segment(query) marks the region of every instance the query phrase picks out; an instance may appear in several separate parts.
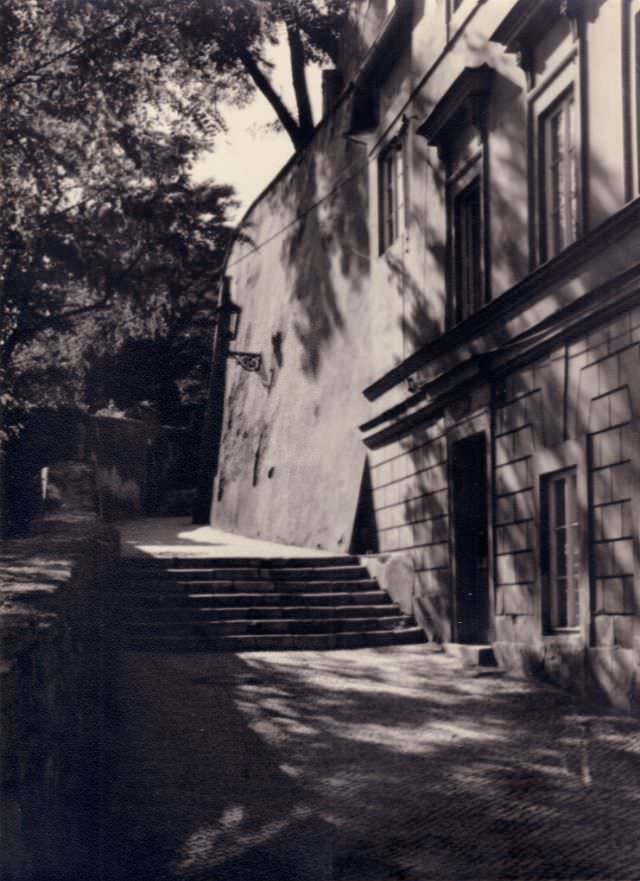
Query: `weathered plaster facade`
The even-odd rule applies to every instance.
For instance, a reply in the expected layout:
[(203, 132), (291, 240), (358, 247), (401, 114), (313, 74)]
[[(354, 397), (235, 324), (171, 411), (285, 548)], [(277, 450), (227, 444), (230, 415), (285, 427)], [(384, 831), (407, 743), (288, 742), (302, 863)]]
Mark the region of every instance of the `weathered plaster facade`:
[[(212, 511), (214, 524), (253, 535), (334, 549), (376, 550), (393, 556), (397, 595), (435, 641), (489, 643), (509, 668), (534, 670), (583, 690), (599, 688), (621, 707), (638, 706), (640, 665), (640, 459), (637, 372), (640, 365), (640, 158), (638, 131), (639, 0), (398, 2), (385, 18), (380, 3), (354, 3), (353, 32), (345, 42), (344, 91), (305, 152), (293, 159), (250, 209), (228, 263), (231, 295), (242, 310), (234, 349), (263, 353), (262, 377), (228, 366), (225, 423)], [(571, 507), (572, 522), (563, 521), (565, 500)]]

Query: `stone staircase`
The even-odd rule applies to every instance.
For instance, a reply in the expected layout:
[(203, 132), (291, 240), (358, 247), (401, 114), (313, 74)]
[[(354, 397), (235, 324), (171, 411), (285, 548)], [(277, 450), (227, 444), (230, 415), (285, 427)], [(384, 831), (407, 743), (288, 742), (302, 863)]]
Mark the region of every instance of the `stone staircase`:
[(217, 651), (308, 650), (397, 645), (425, 641), (424, 632), (395, 605), (356, 557), (344, 555), (330, 558), (210, 559), (179, 558), (165, 559), (128, 558), (122, 561), (120, 600), (122, 611), (122, 629), (128, 648), (136, 650)]

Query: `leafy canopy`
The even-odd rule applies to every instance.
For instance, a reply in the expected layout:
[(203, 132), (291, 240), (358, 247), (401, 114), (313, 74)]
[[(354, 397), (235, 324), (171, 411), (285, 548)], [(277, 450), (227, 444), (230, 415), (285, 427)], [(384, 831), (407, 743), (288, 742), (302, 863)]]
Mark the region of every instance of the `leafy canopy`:
[[(0, 401), (5, 416), (34, 391), (34, 371), (60, 370), (61, 360), (75, 370), (86, 354), (83, 341), (93, 334), (93, 351), (121, 343), (127, 327), (135, 335), (168, 336), (203, 299), (203, 292), (212, 291), (229, 233), (226, 217), (231, 193), (227, 187), (190, 185), (189, 172), (198, 154), (213, 147), (215, 136), (224, 128), (223, 105), (246, 101), (256, 87), (264, 94), (296, 147), (304, 146), (314, 128), (304, 73), (307, 62), (336, 57), (337, 36), (346, 6), (344, 0), (109, 0), (0, 0), (0, 126), (3, 137), (0, 167)], [(297, 111), (289, 110), (271, 86), (267, 53), (276, 40), (288, 41)], [(49, 375), (49, 393), (61, 388)], [(46, 393), (46, 371), (37, 392)]]

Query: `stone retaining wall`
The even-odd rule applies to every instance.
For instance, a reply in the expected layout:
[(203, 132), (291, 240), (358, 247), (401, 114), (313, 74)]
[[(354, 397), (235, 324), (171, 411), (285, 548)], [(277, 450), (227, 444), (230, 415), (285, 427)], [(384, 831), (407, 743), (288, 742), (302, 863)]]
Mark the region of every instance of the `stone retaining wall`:
[(110, 662), (108, 586), (120, 554), (116, 529), (102, 525), (95, 514), (95, 485), (93, 468), (85, 463), (65, 462), (49, 468), (49, 495), (56, 507), (34, 523), (28, 539), (0, 542), (0, 675), (1, 717), (0, 876), (4, 881), (46, 881), (96, 878), (100, 857), (100, 801), (103, 754), (101, 718), (108, 704), (105, 672)]

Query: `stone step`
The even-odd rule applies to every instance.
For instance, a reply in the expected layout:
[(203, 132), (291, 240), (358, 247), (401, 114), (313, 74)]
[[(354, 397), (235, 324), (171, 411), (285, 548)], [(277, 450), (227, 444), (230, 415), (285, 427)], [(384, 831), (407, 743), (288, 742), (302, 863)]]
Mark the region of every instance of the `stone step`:
[(377, 588), (377, 580), (369, 578), (348, 580), (289, 581), (271, 580), (201, 580), (181, 581), (155, 580), (125, 581), (128, 594), (138, 593), (142, 595), (149, 593), (177, 596), (186, 593), (210, 593), (245, 592), (258, 593), (281, 592), (319, 592), (324, 593), (345, 591), (365, 591)]
[(471, 667), (497, 667), (497, 663), (492, 646), (488, 644), (443, 643), (443, 648), (445, 653), (459, 660), (463, 665)]
[(133, 622), (137, 621), (156, 622), (168, 621), (227, 620), (266, 620), (305, 619), (311, 616), (315, 619), (350, 618), (373, 618), (379, 616), (383, 617), (400, 613), (399, 607), (388, 601), (386, 604), (366, 605), (298, 606), (263, 606), (249, 607), (237, 606), (221, 607), (217, 606), (193, 607), (135, 607), (127, 610), (127, 620)]
[(273, 635), (257, 634), (217, 637), (195, 636), (172, 636), (168, 637), (148, 636), (130, 637), (127, 642), (128, 648), (132, 650), (189, 652), (196, 651), (217, 652), (270, 651), (347, 649), (420, 643), (427, 641), (424, 632), (420, 627), (411, 627), (398, 630), (331, 633)]
[(121, 577), (128, 581), (142, 581), (158, 582), (169, 581), (177, 583), (196, 581), (235, 581), (239, 580), (254, 581), (324, 581), (329, 582), (366, 579), (370, 577), (366, 567), (358, 565), (347, 565), (349, 566), (267, 568), (263, 567), (185, 568), (171, 568), (152, 570), (141, 569), (136, 571), (120, 570)]
[(125, 609), (160, 608), (169, 608), (173, 607), (192, 608), (274, 606), (289, 606), (294, 605), (302, 607), (357, 605), (371, 605), (391, 603), (389, 595), (380, 589), (375, 590), (347, 590), (323, 592), (265, 592), (261, 593), (241, 591), (212, 592), (186, 592), (173, 594), (155, 593), (146, 593), (120, 594)]
[(319, 566), (305, 568), (295, 567), (277, 569), (277, 575), (271, 572), (271, 577), (279, 581), (327, 581), (360, 580), (370, 578), (367, 568), (360, 565), (323, 567)]
[(171, 557), (164, 560), (152, 559), (128, 560), (121, 570), (122, 633), (127, 645), (135, 650), (178, 651), (240, 651), (350, 648), (423, 642), (426, 635), (390, 599), (355, 556), (341, 555), (329, 558), (228, 559)]
[(126, 625), (126, 631), (130, 636), (169, 637), (177, 636), (200, 637), (204, 636), (211, 637), (234, 635), (268, 634), (272, 635), (337, 633), (401, 629), (407, 625), (407, 616), (392, 615), (387, 617), (380, 617), (320, 619), (309, 618), (305, 619), (257, 620), (216, 620), (164, 622), (131, 622)]
[(246, 567), (271, 569), (288, 568), (323, 567), (359, 565), (359, 557), (352, 555), (337, 555), (325, 557), (230, 558), (206, 557), (167, 557), (125, 558), (121, 564), (121, 571), (126, 572), (135, 572), (147, 569), (162, 571), (169, 569), (177, 569), (181, 568), (192, 569), (207, 568), (211, 569), (240, 568)]

